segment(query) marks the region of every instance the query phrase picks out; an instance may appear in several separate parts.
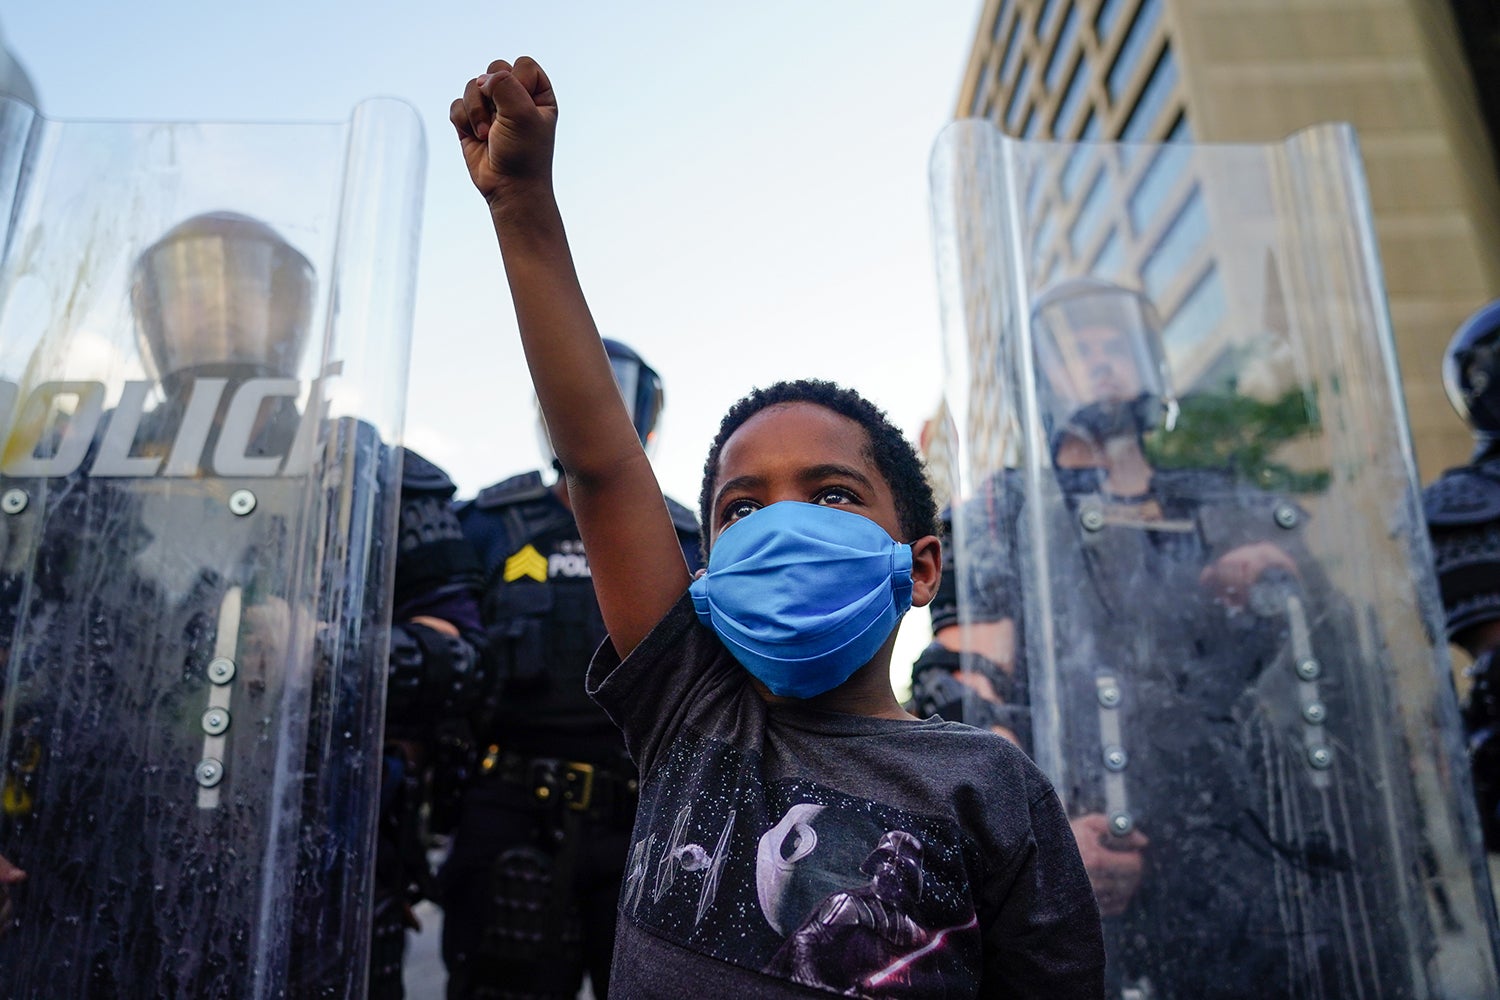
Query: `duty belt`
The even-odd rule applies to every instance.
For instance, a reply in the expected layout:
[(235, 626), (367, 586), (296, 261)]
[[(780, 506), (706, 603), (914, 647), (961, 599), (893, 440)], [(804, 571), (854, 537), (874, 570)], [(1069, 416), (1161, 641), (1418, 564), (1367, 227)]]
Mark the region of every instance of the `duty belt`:
[(550, 758), (530, 758), (490, 745), (480, 764), (480, 776), (523, 788), (528, 791), (538, 806), (563, 808), (597, 818), (629, 817), (633, 815), (639, 784), (634, 773), (625, 767)]

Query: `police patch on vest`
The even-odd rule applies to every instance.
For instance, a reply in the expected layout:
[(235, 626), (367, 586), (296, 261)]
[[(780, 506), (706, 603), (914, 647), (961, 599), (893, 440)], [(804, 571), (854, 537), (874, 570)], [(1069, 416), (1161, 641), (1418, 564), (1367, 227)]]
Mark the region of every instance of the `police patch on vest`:
[(559, 541), (555, 550), (548, 558), (547, 574), (549, 578), (591, 578), (591, 571), (581, 541), (574, 539)]
[(506, 582), (512, 582), (522, 577), (530, 577), (540, 582), (545, 582), (548, 577), (548, 562), (533, 545), (528, 544), (506, 559), (502, 578)]

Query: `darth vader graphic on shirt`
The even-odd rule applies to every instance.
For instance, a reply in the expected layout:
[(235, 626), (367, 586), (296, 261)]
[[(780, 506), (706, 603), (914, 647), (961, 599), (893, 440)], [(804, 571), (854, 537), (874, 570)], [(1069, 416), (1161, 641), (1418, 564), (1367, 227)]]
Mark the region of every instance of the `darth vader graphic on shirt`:
[(622, 916), (658, 935), (715, 958), (837, 994), (870, 997), (929, 997), (973, 993), (981, 943), (969, 887), (976, 851), (949, 818), (919, 816), (792, 777), (764, 784), (756, 756), (705, 737), (678, 740), (644, 791), (622, 892)]

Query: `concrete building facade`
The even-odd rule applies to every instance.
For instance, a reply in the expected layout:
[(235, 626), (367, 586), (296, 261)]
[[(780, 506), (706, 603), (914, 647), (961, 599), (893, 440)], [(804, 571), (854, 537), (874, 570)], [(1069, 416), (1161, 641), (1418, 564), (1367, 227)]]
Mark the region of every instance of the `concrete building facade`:
[[(1456, 0), (1451, 5), (1429, 0), (988, 0), (982, 14), (956, 109), (958, 117), (987, 117), (1013, 136), (1067, 140), (1270, 142), (1317, 122), (1350, 121), (1360, 137), (1413, 440), (1423, 482), (1467, 458), (1472, 439), (1447, 402), (1441, 383), (1441, 355), (1456, 326), (1479, 305), (1500, 295), (1500, 173), (1496, 159), (1500, 44), (1500, 8)], [(1179, 227), (1196, 225), (1193, 185), (1171, 183), (1171, 155), (1111, 159), (1108, 177), (1080, 159), (1078, 170), (1057, 170), (1032, 197), (1088, 203), (1098, 182), (1117, 191), (1150, 189), (1154, 172), (1163, 179), (1149, 218), (1050, 234), (1060, 264), (1116, 256), (1120, 270), (1151, 284), (1146, 257)], [(1201, 273), (1186, 269), (1150, 292), (1166, 318), (1220, 308), (1208, 263)]]

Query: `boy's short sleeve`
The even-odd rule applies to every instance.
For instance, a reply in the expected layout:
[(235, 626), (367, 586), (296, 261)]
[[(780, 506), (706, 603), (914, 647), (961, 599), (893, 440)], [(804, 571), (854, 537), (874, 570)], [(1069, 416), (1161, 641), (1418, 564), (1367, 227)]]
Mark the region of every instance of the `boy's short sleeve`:
[(608, 639), (597, 650), (586, 677), (586, 690), (622, 731), (627, 750), (643, 777), (650, 773), (659, 753), (685, 727), (700, 719), (714, 728), (722, 726), (732, 700), (754, 692), (747, 684), (748, 675), (724, 648), (715, 634), (698, 620), (687, 592), (623, 662)]
[(1065, 812), (1054, 791), (1048, 785), (1030, 802), (1031, 834), (1015, 865), (1005, 872), (1010, 884), (998, 888), (1004, 903), (997, 918), (984, 929), (985, 996), (1045, 996), (1062, 1000), (1089, 998), (1095, 1000), (1104, 996), (1104, 947), (1098, 907)]

